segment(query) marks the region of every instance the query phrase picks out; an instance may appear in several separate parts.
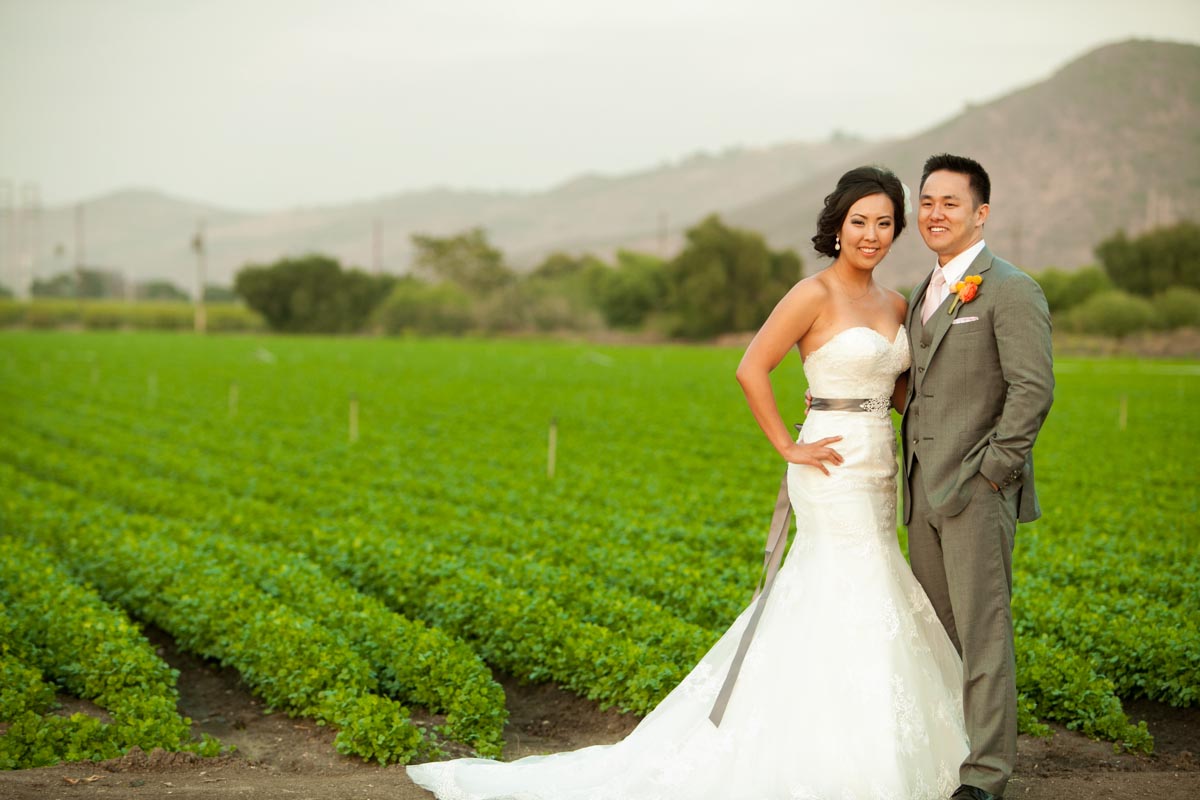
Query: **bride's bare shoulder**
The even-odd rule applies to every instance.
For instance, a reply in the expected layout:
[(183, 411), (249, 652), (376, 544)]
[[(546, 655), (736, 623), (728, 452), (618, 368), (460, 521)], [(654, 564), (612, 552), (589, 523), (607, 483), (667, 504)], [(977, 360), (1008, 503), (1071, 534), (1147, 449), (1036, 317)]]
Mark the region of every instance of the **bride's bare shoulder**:
[(778, 341), (781, 347), (793, 345), (806, 335), (820, 316), (830, 296), (829, 288), (817, 274), (798, 281), (779, 301), (760, 329), (756, 339)]
[(783, 300), (789, 300), (793, 303), (820, 303), (828, 299), (831, 294), (831, 290), (823, 271), (802, 279), (793, 285)]

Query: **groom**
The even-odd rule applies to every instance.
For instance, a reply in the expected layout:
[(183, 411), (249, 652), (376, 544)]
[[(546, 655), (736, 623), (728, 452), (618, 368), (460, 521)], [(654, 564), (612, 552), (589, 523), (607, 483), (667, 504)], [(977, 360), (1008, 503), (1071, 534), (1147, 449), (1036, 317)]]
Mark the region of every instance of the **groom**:
[(990, 181), (984, 168), (972, 159), (945, 154), (928, 158), (920, 182), (918, 222), (922, 238), (937, 257), (936, 267), (911, 295), (907, 318), (913, 357), (902, 429), (904, 448), (904, 509), (912, 568), (964, 662), (963, 705), (970, 750), (960, 769), (961, 786), (952, 795), (953, 800), (987, 800), (1001, 796), (1014, 766), (1017, 737), (1017, 704), (1011, 607), (1012, 561), (1016, 524), (1040, 517), (1033, 477), (1032, 447), (1052, 402), (1053, 384), (1050, 318), (1044, 295), (1034, 280), (990, 251), (983, 238), (989, 211)]

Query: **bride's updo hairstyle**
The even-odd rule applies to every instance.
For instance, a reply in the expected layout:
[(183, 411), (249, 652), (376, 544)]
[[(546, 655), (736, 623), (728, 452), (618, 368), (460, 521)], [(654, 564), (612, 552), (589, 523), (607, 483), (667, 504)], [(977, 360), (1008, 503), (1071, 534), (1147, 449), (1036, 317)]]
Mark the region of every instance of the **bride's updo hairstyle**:
[(892, 201), (894, 212), (894, 234), (897, 238), (905, 228), (905, 194), (903, 185), (894, 173), (885, 168), (874, 166), (862, 166), (846, 172), (839, 180), (834, 191), (825, 197), (823, 209), (818, 218), (816, 234), (812, 238), (814, 248), (819, 254), (834, 258), (838, 255), (835, 245), (836, 238), (851, 207), (861, 198), (882, 192)]

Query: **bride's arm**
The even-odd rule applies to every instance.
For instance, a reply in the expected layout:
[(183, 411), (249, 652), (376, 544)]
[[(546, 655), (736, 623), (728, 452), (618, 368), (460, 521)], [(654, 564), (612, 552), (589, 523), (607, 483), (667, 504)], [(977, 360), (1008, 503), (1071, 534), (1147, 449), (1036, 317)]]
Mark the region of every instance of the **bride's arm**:
[(749, 345), (736, 371), (736, 377), (744, 392), (754, 417), (772, 445), (789, 462), (815, 466), (829, 474), (822, 461), (840, 465), (842, 459), (829, 445), (842, 437), (831, 437), (808, 444), (796, 444), (779, 413), (769, 377), (770, 372), (779, 364), (787, 353), (809, 331), (817, 317), (827, 291), (818, 281), (809, 279), (794, 286), (777, 305)]

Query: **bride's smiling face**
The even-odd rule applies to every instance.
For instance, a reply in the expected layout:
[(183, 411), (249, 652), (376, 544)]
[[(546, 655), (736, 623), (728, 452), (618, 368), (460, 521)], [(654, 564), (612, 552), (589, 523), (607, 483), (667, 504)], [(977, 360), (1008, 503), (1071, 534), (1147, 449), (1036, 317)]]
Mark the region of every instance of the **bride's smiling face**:
[(840, 258), (850, 266), (861, 269), (873, 269), (887, 253), (894, 240), (894, 208), (891, 200), (886, 194), (878, 193), (862, 197), (850, 207), (840, 229)]

